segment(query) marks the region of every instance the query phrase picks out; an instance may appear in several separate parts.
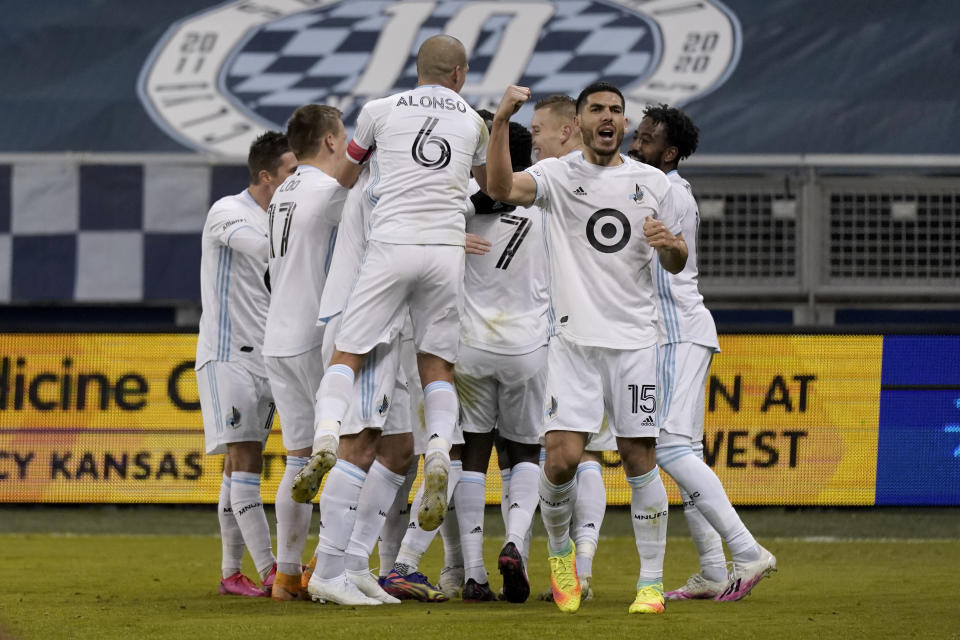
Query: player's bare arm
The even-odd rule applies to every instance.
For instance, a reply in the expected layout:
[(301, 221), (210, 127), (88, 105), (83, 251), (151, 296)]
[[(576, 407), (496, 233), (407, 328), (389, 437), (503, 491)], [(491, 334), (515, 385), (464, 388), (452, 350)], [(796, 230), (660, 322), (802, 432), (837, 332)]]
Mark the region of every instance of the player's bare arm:
[(348, 189), (353, 187), (363, 170), (365, 165), (354, 162), (348, 157), (338, 163), (336, 177), (341, 186)]
[(681, 234), (674, 235), (661, 221), (648, 216), (644, 221), (643, 231), (649, 245), (656, 250), (661, 264), (668, 272), (675, 274), (680, 272), (684, 268), (688, 255), (688, 248)]
[(470, 233), (466, 233), (465, 250), (466, 254), (483, 255), (489, 252), (492, 246), (492, 243), (480, 236)]
[(509, 147), (509, 119), (531, 96), (530, 88), (511, 85), (507, 89), (497, 109), (493, 122), (487, 154), (486, 177), (486, 193), (496, 200), (520, 206), (531, 206), (536, 198), (537, 187), (534, 179), (525, 172), (513, 173)]

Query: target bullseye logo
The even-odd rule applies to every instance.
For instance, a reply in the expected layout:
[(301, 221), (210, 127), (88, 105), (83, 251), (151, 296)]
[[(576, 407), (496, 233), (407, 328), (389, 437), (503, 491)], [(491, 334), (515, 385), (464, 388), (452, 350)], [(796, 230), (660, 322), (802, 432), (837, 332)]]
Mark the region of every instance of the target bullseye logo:
[(587, 238), (591, 245), (597, 250), (604, 253), (615, 253), (623, 249), (627, 244), (631, 236), (631, 228), (628, 218), (621, 212), (615, 209), (605, 208), (597, 211), (588, 219), (586, 227)]

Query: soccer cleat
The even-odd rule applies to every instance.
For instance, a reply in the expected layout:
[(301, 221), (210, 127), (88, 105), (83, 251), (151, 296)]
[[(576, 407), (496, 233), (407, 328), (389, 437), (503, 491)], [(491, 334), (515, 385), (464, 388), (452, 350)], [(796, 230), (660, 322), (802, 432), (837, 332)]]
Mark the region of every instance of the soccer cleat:
[(385, 592), (378, 583), (377, 578), (373, 576), (370, 571), (354, 571), (346, 570), (347, 578), (366, 596), (385, 604), (399, 604), (400, 600)]
[(497, 601), (496, 596), (489, 587), (489, 583), (479, 584), (472, 578), (467, 580), (462, 592), (462, 600), (465, 602), (482, 602)]
[(267, 595), (262, 589), (256, 586), (250, 578), (238, 571), (228, 577), (221, 579), (218, 590), (221, 595), (234, 595), (252, 597), (266, 597)]
[(328, 580), (320, 579), (315, 573), (310, 579), (308, 585), (308, 593), (312, 599), (344, 605), (381, 605), (380, 601), (369, 597), (362, 593), (352, 581), (344, 574)]
[(713, 599), (723, 591), (726, 586), (726, 582), (721, 582), (708, 580), (701, 573), (696, 573), (689, 578), (684, 585), (674, 590), (664, 593), (665, 600), (711, 599)]
[(301, 580), (302, 576), (298, 574), (286, 574), (281, 572), (277, 572), (272, 588), (271, 596), (274, 601), (292, 601), (309, 599), (306, 593), (306, 590), (301, 587)]
[(441, 571), (437, 586), (440, 591), (450, 599), (460, 597), (463, 587), (465, 576), (464, 568), (461, 566), (456, 567), (444, 567)]
[(579, 578), (581, 585), (581, 602), (590, 601), (594, 599), (594, 592), (592, 588), (592, 576), (580, 576)]
[(264, 593), (269, 596), (272, 592), (272, 588), (274, 583), (277, 572), (277, 565), (278, 564), (274, 563), (267, 575), (262, 581), (261, 588)]
[[(307, 588), (309, 580), (315, 569), (317, 561), (316, 556), (312, 556), (308, 564), (301, 567), (302, 570), (300, 578), (301, 590), (304, 594), (307, 594)], [(309, 599), (309, 595), (305, 595), (305, 599)]]
[(333, 435), (322, 437), (315, 452), (305, 466), (296, 474), (291, 487), (291, 496), (294, 501), (300, 503), (310, 503), (316, 496), (319, 491), (323, 477), (336, 464), (338, 444), (337, 440)]
[(755, 585), (762, 579), (777, 570), (776, 559), (769, 551), (760, 546), (761, 556), (757, 561), (742, 563), (734, 562), (725, 588), (714, 600), (726, 602), (739, 600), (747, 596)]
[(529, 582), (521, 554), (513, 542), (508, 542), (503, 548), (498, 560), (498, 567), (503, 579), (503, 593), (506, 600), (513, 603), (523, 603), (529, 598), (530, 592)]
[(581, 601), (581, 587), (576, 570), (575, 544), (570, 540), (567, 553), (551, 554), (548, 558), (550, 567), (553, 601), (562, 612), (573, 613), (579, 609)]
[(382, 587), (385, 592), (399, 599), (412, 599), (424, 602), (443, 602), (448, 600), (447, 596), (431, 584), (423, 573), (417, 572), (404, 576), (392, 571), (383, 580)]
[(421, 528), (426, 531), (432, 531), (438, 528), (442, 523), (447, 510), (447, 492), (450, 463), (445, 454), (439, 451), (434, 451), (426, 455), (424, 459), (424, 489), (420, 508), (418, 512), (418, 521)]
[(629, 608), (629, 614), (659, 614), (664, 612), (664, 597), (662, 583), (655, 584), (642, 587), (638, 589), (636, 597), (634, 601)]

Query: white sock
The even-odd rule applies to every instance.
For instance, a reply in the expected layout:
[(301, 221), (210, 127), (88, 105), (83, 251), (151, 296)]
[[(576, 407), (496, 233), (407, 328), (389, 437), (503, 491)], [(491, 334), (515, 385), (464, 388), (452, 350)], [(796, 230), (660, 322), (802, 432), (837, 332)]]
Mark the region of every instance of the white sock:
[(481, 472), (464, 471), (456, 489), (455, 500), (458, 506), (457, 511), (459, 529), (462, 533), (461, 537), (465, 575), (465, 580), (473, 579), (479, 584), (488, 583), (488, 578), (483, 559), (483, 529), (485, 498), (485, 474)]
[(353, 571), (367, 571), (369, 567), (369, 557), (383, 528), (388, 513), (397, 496), (398, 491), (404, 483), (406, 477), (392, 472), (376, 459), (367, 474), (367, 478), (359, 495), (357, 517), (346, 550), (345, 561), (347, 569)]
[(308, 462), (308, 457), (287, 456), (284, 474), (277, 490), (275, 506), (276, 518), (278, 571), (288, 575), (298, 575), (301, 571), (302, 556), (308, 533), (313, 507), (312, 503), (303, 504), (293, 501), (290, 491), (294, 478), (299, 470)]
[(507, 542), (513, 542), (522, 555), (526, 536), (530, 530), (539, 499), (539, 487), (540, 469), (538, 465), (530, 462), (519, 462), (512, 468), (511, 483), (508, 511), (508, 521), (505, 538)]
[[(425, 531), (420, 527), (417, 516), (423, 493), (423, 484), (419, 489), (410, 508), (410, 523), (403, 538), (393, 569), (402, 575), (407, 575), (418, 570), (420, 560), (437, 534), (439, 530)], [(448, 477), (448, 503), (453, 499), (452, 494), (459, 482), (462, 472), (462, 463), (458, 460), (450, 462), (450, 473)]]
[(684, 513), (692, 539), (698, 552), (699, 558), (700, 573), (704, 578), (717, 582), (724, 582), (727, 577), (726, 560), (721, 537), (700, 512), (686, 493), (680, 490)]
[(454, 386), (448, 382), (439, 380), (430, 383), (424, 389), (424, 415), (428, 436), (428, 452), (431, 448), (431, 441), (439, 437), (445, 444), (445, 450), (449, 452), (449, 444), (453, 438), (458, 417), (458, 402)]
[(578, 464), (577, 475), (578, 491), (574, 509), (572, 536), (576, 545), (576, 556), (578, 576), (592, 576), (592, 561), (596, 551), (606, 506), (606, 494), (602, 474), (601, 465), (595, 461), (588, 461)]
[(638, 587), (655, 583), (662, 582), (668, 515), (668, 504), (666, 491), (659, 474), (659, 467), (654, 467), (651, 471), (641, 476), (627, 477), (627, 481), (631, 488), (631, 512), (635, 538), (641, 564)]
[(341, 364), (335, 364), (328, 367), (322, 379), (316, 394), (315, 411), (315, 450), (319, 438), (331, 434), (339, 438), (339, 424), (345, 416), (353, 395), (353, 387), (355, 375), (353, 371), (349, 366)]
[(510, 492), (510, 484), (512, 477), (511, 468), (500, 469), (501, 481), (501, 499), (500, 506), (501, 514), (505, 532), (508, 528), (509, 518)]
[(458, 506), (456, 500), (456, 493), (459, 483), (454, 489), (454, 499), (448, 502), (448, 506), (447, 513), (439, 529), (440, 534), (444, 549), (444, 567), (462, 567), (464, 563), (464, 559), (461, 544), (461, 540), (460, 529), (458, 525)]
[(683, 445), (658, 449), (657, 454), (658, 461), (663, 460), (660, 464), (690, 498), (697, 509), (726, 543), (734, 560), (740, 562), (757, 560), (760, 555), (760, 548), (737, 514), (725, 492), (719, 479), (709, 466), (696, 456), (691, 448)]
[(555, 485), (550, 482), (541, 467), (539, 482), (539, 491), (541, 516), (547, 533), (549, 550), (551, 554), (562, 553), (569, 548), (570, 538), (570, 527), (577, 490), (577, 481), (576, 476), (565, 484)]
[(379, 572), (380, 577), (388, 575), (395, 563), (405, 533), (409, 523), (410, 506), (409, 501), (409, 494), (417, 473), (417, 465), (415, 461), (409, 469), (399, 490), (388, 512), (378, 543), (378, 551), (380, 563)]
[(268, 574), (276, 560), (272, 551), (272, 544), (269, 527), (265, 514), (260, 489), (260, 475), (256, 473), (235, 471), (231, 475), (231, 484), (230, 493), (232, 510), (243, 537), (244, 542), (252, 557), (257, 570), (262, 579)]
[(344, 554), (357, 517), (358, 499), (367, 474), (363, 470), (344, 460), (338, 460), (327, 476), (325, 485), (319, 501), (321, 523), (317, 548), (317, 565), (314, 573), (320, 579), (333, 579), (345, 571)]
[(218, 515), (222, 545), (222, 577), (226, 578), (241, 570), (244, 547), (243, 535), (233, 514), (231, 503), (231, 481), (229, 476), (223, 475), (221, 485), (218, 506)]

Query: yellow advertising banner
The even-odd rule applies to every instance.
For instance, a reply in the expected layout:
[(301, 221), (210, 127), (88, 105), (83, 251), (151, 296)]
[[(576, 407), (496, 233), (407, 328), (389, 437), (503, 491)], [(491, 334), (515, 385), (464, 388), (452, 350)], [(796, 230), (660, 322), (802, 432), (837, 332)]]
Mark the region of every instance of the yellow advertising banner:
[[(186, 334), (0, 334), (0, 502), (216, 503), (220, 481), (221, 459), (204, 455), (203, 434), (193, 364), (196, 337)], [(874, 504), (882, 336), (772, 336), (738, 335), (721, 337), (722, 353), (715, 357), (706, 390), (705, 460), (715, 469), (735, 504), (866, 505)], [(275, 423), (265, 451), (263, 495), (271, 503), (283, 469), (279, 422)], [(630, 494), (614, 451), (605, 454), (604, 476), (610, 504), (629, 504)], [(488, 503), (499, 503), (500, 479), (494, 454), (487, 483)], [(674, 504), (680, 497), (670, 479), (665, 479)]]

